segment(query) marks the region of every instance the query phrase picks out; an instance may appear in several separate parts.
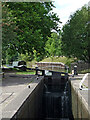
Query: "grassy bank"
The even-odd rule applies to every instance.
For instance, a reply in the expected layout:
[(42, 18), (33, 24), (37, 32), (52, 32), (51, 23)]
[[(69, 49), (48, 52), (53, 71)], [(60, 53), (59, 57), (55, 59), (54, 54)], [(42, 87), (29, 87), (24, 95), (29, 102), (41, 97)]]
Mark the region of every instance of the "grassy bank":
[(16, 72), (17, 75), (35, 75), (36, 72), (35, 71), (31, 71), (27, 72), (21, 71), (23, 72)]
[(85, 69), (87, 70), (80, 71), (81, 74), (90, 73), (90, 69)]
[(35, 67), (36, 64), (34, 63), (38, 62), (34, 60), (30, 62), (27, 62), (27, 66), (28, 68)]
[(61, 62), (67, 65), (69, 65), (76, 60), (73, 58), (68, 58), (64, 56), (62, 57), (55, 57), (51, 58), (49, 57), (42, 60), (41, 62)]
[[(69, 69), (71, 64), (71, 63), (76, 61), (75, 60), (74, 58), (68, 58), (64, 56), (62, 57), (56, 57), (50, 58), (52, 57), (45, 58), (41, 61), (39, 62), (61, 62), (69, 66)], [(27, 67), (35, 67), (37, 65), (35, 63), (37, 62), (34, 60), (30, 62), (27, 62)], [(70, 73), (70, 70), (69, 71)]]

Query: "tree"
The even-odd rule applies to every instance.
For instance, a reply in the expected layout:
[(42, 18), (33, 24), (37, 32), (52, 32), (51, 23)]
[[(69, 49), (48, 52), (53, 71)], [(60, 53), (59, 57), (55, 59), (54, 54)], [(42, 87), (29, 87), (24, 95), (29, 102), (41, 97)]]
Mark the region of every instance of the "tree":
[(81, 9), (77, 10), (74, 14), (70, 16), (70, 20), (68, 20), (68, 22), (64, 25), (62, 35), (62, 49), (65, 56), (71, 57), (74, 56), (72, 57), (77, 57), (78, 59), (83, 60), (86, 62), (89, 62), (90, 64), (90, 55), (88, 53), (89, 48), (90, 50), (89, 46), (88, 31), (88, 8), (87, 6), (83, 6)]
[(18, 42), (16, 38), (16, 34), (15, 29), (16, 26), (14, 20), (15, 22), (15, 19), (12, 15), (11, 11), (9, 11), (8, 6), (6, 3), (2, 3), (2, 58), (3, 60), (8, 62), (9, 60), (9, 62), (13, 60), (14, 60), (17, 55), (15, 54), (17, 54), (16, 49), (16, 43)]
[[(14, 22), (16, 27), (15, 28), (15, 33), (17, 33), (17, 36), (15, 40), (11, 39), (13, 40), (10, 42), (14, 42), (12, 44), (9, 42), (11, 47), (11, 45), (15, 47), (19, 54), (24, 54), (28, 53), (31, 57), (33, 60), (34, 56), (34, 54), (33, 47), (35, 51), (36, 50), (37, 57), (39, 53), (40, 59), (42, 59), (45, 54), (45, 52), (44, 47), (47, 40), (47, 36), (50, 36), (51, 34), (52, 29), (59, 31), (58, 30), (58, 24), (60, 21), (58, 17), (55, 13), (51, 12), (52, 8), (54, 7), (52, 3), (52, 2), (47, 3), (43, 2), (44, 3), (24, 2), (23, 3), (17, 2), (9, 2), (11, 3), (6, 3), (8, 11), (8, 13), (12, 13), (11, 14), (14, 19)], [(10, 50), (12, 51), (12, 47)], [(11, 19), (11, 16), (10, 17)], [(12, 27), (13, 29), (13, 26)], [(7, 36), (7, 33), (6, 34)], [(13, 55), (13, 52), (12, 53)]]
[(53, 33), (52, 32), (51, 37), (48, 37), (48, 41), (46, 43), (45, 48), (47, 55), (51, 57), (52, 58), (55, 56), (60, 56), (61, 54), (61, 42), (60, 35), (57, 34), (57, 33)]

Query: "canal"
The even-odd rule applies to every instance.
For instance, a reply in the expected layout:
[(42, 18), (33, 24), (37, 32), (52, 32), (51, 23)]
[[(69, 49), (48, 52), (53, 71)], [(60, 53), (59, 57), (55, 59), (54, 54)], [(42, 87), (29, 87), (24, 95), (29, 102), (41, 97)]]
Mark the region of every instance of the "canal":
[(60, 72), (56, 72), (52, 71), (50, 75), (50, 73), (44, 77), (44, 83), (43, 98), (43, 119), (46, 120), (62, 120), (60, 119), (65, 120), (73, 120), (73, 118), (71, 108), (70, 92), (70, 88), (68, 80), (68, 74), (66, 73)]
[[(51, 71), (45, 71), (39, 70), (35, 72), (38, 75), (29, 76), (31, 75), (24, 75), (26, 76), (20, 75), (10, 75), (7, 77), (9, 81), (7, 81), (8, 85), (8, 89), (6, 88), (7, 92), (11, 92), (11, 90), (15, 92), (16, 91), (17, 93), (17, 89), (19, 90), (16, 97), (3, 109), (3, 118), (7, 118), (7, 115), (10, 120), (12, 119), (16, 119), (19, 120), (26, 118), (24, 119), (35, 120), (73, 120), (73, 118), (71, 108), (72, 108), (71, 103), (71, 99), (70, 86), (68, 80), (68, 73)], [(7, 85), (5, 81), (7, 80), (3, 80), (3, 85), (6, 86)], [(5, 87), (3, 87), (3, 91), (5, 88)], [(21, 85), (25, 83), (25, 85)], [(42, 74), (40, 73), (41, 71), (42, 73)], [(16, 95), (14, 94), (13, 94), (14, 96)], [(21, 88), (19, 87), (20, 86), (21, 86)], [(29, 82), (29, 86), (28, 84)], [(14, 90), (13, 88), (14, 86)], [(19, 93), (20, 91), (20, 95)], [(5, 82), (5, 85), (4, 84)], [(19, 86), (18, 85), (19, 84)]]

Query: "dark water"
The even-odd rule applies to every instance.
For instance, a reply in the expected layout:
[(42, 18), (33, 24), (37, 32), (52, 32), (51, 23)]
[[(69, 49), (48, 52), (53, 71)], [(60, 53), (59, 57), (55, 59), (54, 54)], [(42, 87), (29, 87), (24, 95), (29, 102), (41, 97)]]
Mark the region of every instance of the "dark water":
[[(69, 120), (71, 119), (70, 112), (69, 100), (68, 89), (68, 80), (63, 87), (63, 89), (61, 90), (59, 90), (59, 86), (51, 86), (53, 85), (49, 86), (45, 84), (44, 87), (43, 103), (43, 115), (45, 116), (43, 116), (45, 120)], [(54, 90), (52, 89), (55, 87), (56, 87)]]

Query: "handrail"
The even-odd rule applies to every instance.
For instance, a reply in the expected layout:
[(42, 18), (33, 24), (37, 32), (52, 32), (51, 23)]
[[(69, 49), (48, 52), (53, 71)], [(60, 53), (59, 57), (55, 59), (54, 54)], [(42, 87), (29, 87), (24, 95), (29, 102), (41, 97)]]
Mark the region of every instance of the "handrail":
[(88, 73), (86, 73), (82, 79), (79, 85), (79, 89), (82, 90), (90, 90), (87, 88), (83, 88), (83, 84), (82, 86), (83, 83), (86, 79), (88, 75)]

